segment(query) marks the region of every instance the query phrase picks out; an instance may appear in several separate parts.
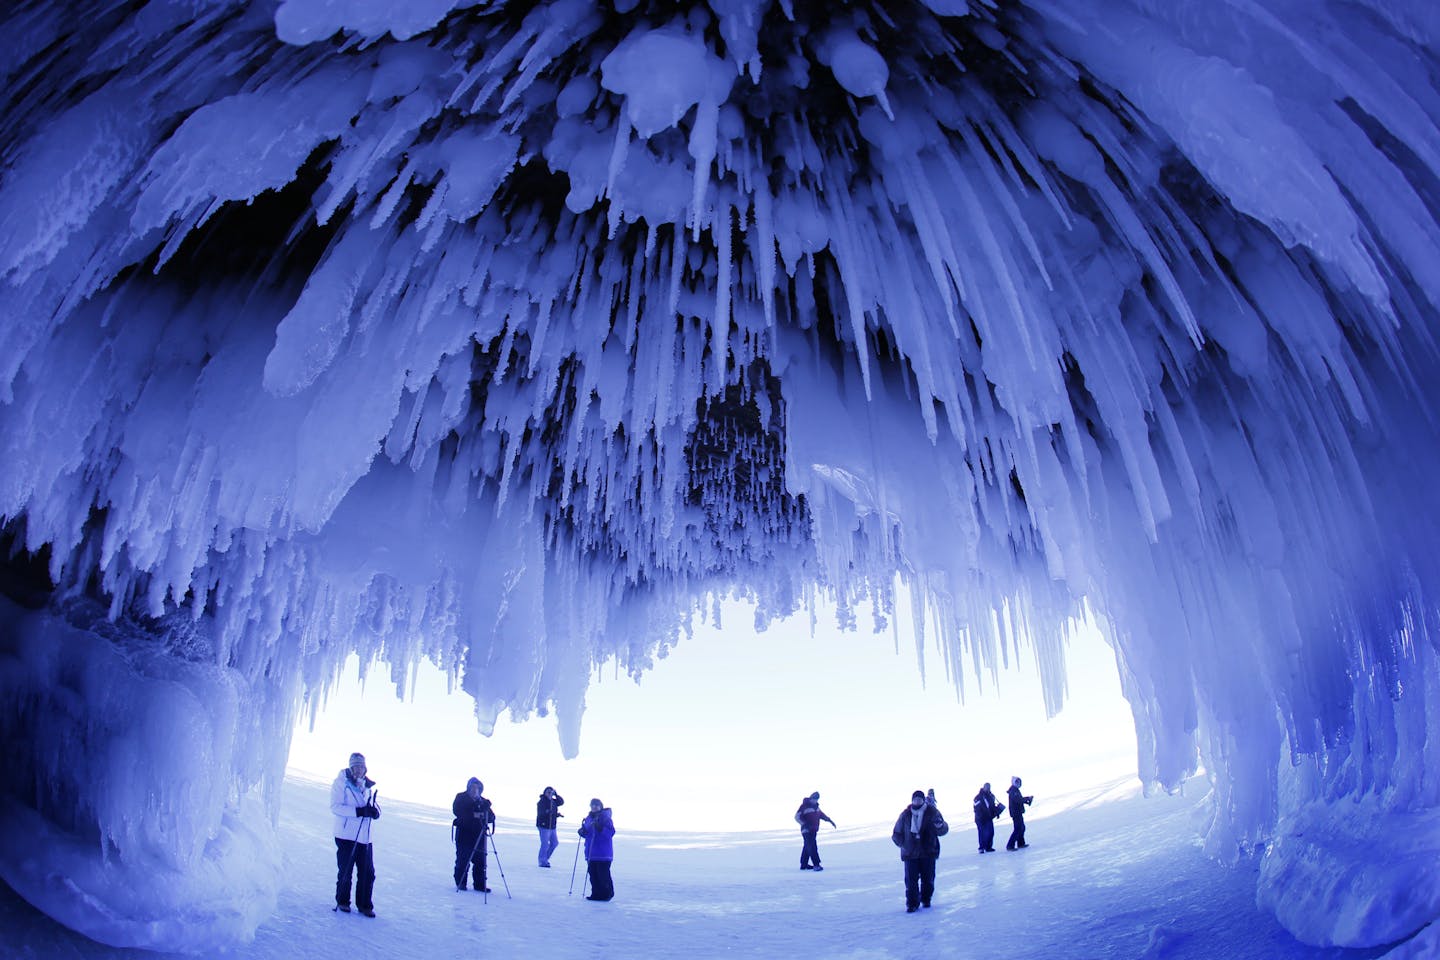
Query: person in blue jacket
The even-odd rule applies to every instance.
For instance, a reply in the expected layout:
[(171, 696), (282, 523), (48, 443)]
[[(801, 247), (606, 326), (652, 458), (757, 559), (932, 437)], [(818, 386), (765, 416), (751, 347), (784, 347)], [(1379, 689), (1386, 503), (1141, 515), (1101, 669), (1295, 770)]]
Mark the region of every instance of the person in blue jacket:
[(591, 799), (590, 811), (578, 830), (579, 835), (584, 838), (584, 851), (592, 892), (585, 899), (595, 901), (609, 901), (615, 896), (611, 868), (613, 857), (613, 838), (615, 834), (611, 809), (604, 806), (599, 799)]

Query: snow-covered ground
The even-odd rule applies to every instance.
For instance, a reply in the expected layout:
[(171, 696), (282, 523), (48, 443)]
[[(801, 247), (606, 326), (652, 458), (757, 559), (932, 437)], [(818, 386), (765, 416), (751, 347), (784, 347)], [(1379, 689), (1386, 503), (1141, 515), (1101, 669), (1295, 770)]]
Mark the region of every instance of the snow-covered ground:
[[(741, 834), (712, 832), (725, 821), (723, 798), (674, 798), (693, 807), (694, 831), (679, 833), (643, 832), (638, 818), (616, 810), (616, 901), (603, 905), (582, 900), (583, 863), (570, 893), (575, 836), (562, 820), (562, 845), (548, 871), (535, 865), (536, 832), (526, 821), (502, 819), (496, 840), (505, 883), (492, 856), (490, 897), (452, 889), (448, 811), (397, 802), (387, 804), (377, 835), (376, 919), (332, 913), (333, 859), (325, 785), (295, 778), (287, 779), (280, 833), (287, 868), (278, 911), (250, 944), (228, 955), (249, 960), (369, 956), (430, 959), (468, 955), (527, 958), (730, 957), (917, 958), (921, 957), (1086, 958), (1362, 958), (1384, 951), (1319, 950), (1298, 943), (1254, 905), (1255, 864), (1228, 870), (1203, 857), (1194, 820), (1205, 810), (1198, 779), (1185, 795), (1141, 798), (1121, 782), (1068, 798), (1037, 798), (1026, 851), (978, 855), (967, 797), (939, 797), (952, 827), (939, 864), (934, 908), (912, 916), (904, 912), (900, 864), (884, 823), (822, 832), (820, 848), (826, 870), (818, 874), (798, 871), (799, 837), (793, 829)], [(158, 956), (96, 945), (50, 922), (0, 886), (0, 955), (40, 960)], [(789, 818), (787, 798), (777, 801), (777, 820)], [(896, 792), (896, 815), (908, 799), (903, 785)], [(1408, 956), (1425, 956), (1425, 945), (1412, 943)], [(1008, 836), (1008, 819), (1000, 820), (999, 841)]]

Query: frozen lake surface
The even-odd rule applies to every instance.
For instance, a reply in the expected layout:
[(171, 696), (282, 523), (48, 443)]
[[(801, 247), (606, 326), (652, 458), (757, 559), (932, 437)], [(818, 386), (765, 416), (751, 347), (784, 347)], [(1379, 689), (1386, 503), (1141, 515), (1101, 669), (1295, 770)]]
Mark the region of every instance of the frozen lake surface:
[[(492, 856), (489, 897), (452, 889), (449, 811), (396, 802), (386, 805), (377, 838), (376, 920), (332, 912), (333, 856), (325, 785), (292, 778), (286, 781), (280, 836), (285, 853), (285, 878), (276, 915), (260, 927), (254, 942), (227, 955), (253, 960), (368, 956), (429, 959), (462, 955), (539, 958), (654, 957), (815, 957), (878, 960), (927, 957), (1083, 958), (1357, 958), (1383, 955), (1383, 951), (1324, 950), (1301, 945), (1254, 905), (1255, 864), (1225, 869), (1201, 853), (1195, 820), (1206, 811), (1199, 779), (1187, 795), (1141, 798), (1125, 783), (1071, 797), (1037, 800), (1025, 851), (978, 855), (968, 797), (939, 798), (953, 829), (943, 844), (933, 909), (905, 914), (900, 863), (884, 823), (822, 832), (823, 873), (800, 872), (798, 831), (737, 834), (705, 830), (724, 821), (722, 805), (692, 798), (696, 830), (682, 833), (643, 832), (624, 810), (616, 810), (615, 902), (600, 904), (582, 900), (583, 862), (569, 891), (576, 846), (572, 827), (562, 820), (562, 845), (548, 870), (537, 868), (535, 830), (524, 820), (502, 819), (496, 839), (510, 898)], [(104, 947), (56, 926), (0, 887), (1, 955), (29, 958), (154, 958), (159, 954)], [(1009, 833), (1007, 817), (998, 823), (998, 847)], [(1412, 943), (1406, 956), (1424, 956), (1425, 944)], [(897, 816), (909, 791), (898, 789)], [(776, 819), (789, 817), (782, 802)]]

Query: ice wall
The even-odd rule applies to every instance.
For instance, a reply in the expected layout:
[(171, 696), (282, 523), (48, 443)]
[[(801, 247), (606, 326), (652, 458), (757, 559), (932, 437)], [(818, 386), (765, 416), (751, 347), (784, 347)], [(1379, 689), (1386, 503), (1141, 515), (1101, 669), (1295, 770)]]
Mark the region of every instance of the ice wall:
[[(420, 656), (451, 670), (487, 729), (500, 710), (558, 713), (565, 750), (576, 751), (589, 670), (612, 659), (638, 675), (716, 595), (735, 592), (756, 602), (758, 624), (826, 600), (850, 623), (887, 621), (897, 576), (934, 632), (948, 677), (1035, 657), (1053, 710), (1063, 703), (1065, 626), (1084, 608), (1105, 622), (1137, 720), (1144, 780), (1171, 787), (1203, 761), (1217, 788), (1209, 849), (1225, 859), (1266, 850), (1261, 894), (1302, 939), (1363, 945), (1398, 940), (1440, 913), (1403, 856), (1348, 870), (1383, 835), (1361, 808), (1428, 824), (1440, 802), (1434, 774), (1437, 498), (1436, 321), (1440, 314), (1440, 19), (1428, 2), (1292, 0), (879, 0), (853, 4), (712, 0), (707, 4), (172, 0), (54, 4), (20, 0), (0, 23), (0, 515), (12, 559), (1, 581), (34, 610), (9, 620), (3, 669), (17, 705), (0, 725), (28, 779), (5, 787), (7, 808), (89, 844), (100, 863), (155, 855), (183, 892), (280, 754), (257, 765), (201, 745), (242, 743), (248, 712), (210, 711), (212, 730), (146, 773), (142, 819), (176, 808), (188, 784), (225, 771), (181, 829), (135, 833), (84, 802), (82, 773), (47, 759), (57, 742), (103, 758), (111, 738), (54, 733), (46, 717), (77, 710), (85, 731), (125, 728), (149, 683), (217, 683), (276, 718), (322, 690), (348, 652), (389, 665), (398, 688)], [(41, 657), (48, 642), (77, 663), (102, 641), (129, 667), (115, 694), (77, 694)], [(187, 619), (207, 641), (181, 681), (157, 671), (155, 654)], [(22, 890), (24, 865), (0, 843), (0, 875)], [(36, 900), (66, 918), (65, 893)]]
[(0, 800), (0, 833), (4, 838), (4, 881), (29, 901), (74, 929), (106, 942), (171, 950), (199, 951), (247, 937), (275, 909), (275, 877), (282, 861), (273, 834), (273, 817), (298, 700), (297, 670), (247, 684), (235, 671), (217, 663), (203, 624), (184, 616), (146, 625), (106, 618), (104, 608), (83, 600), (68, 601), (62, 611), (31, 611), (0, 597), (0, 700), (4, 705), (5, 737), (0, 749), (10, 783)]

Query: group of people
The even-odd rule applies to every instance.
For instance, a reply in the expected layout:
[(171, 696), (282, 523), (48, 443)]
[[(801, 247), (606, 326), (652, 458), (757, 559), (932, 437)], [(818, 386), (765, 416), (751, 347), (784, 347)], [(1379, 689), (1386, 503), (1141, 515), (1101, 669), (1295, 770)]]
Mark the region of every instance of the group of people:
[[(486, 893), (487, 836), (493, 835), (495, 816), (491, 802), (483, 796), (484, 783), (473, 777), (468, 781), (466, 791), (456, 795), (452, 807), (456, 855), (454, 878), (457, 892), (465, 890), (467, 865), (473, 879), (473, 889)], [(578, 829), (583, 845), (591, 894), (586, 896), (586, 900), (605, 901), (613, 900), (614, 888), (610, 870), (613, 859), (613, 838), (615, 831), (611, 809), (596, 797), (590, 801), (590, 810)], [(551, 787), (547, 785), (539, 796), (536, 807), (536, 825), (539, 835), (538, 867), (551, 868), (550, 857), (558, 846), (557, 823), (565, 815), (557, 809), (566, 801)]]
[[(381, 817), (376, 782), (369, 778), (364, 754), (351, 753), (348, 764), (337, 776), (330, 789), (337, 860), (336, 911), (352, 912), (352, 881), (354, 885), (354, 908), (365, 917), (375, 918), (373, 891), (375, 877), (372, 836), (373, 823)], [(488, 859), (487, 838), (493, 836), (496, 818), (491, 801), (483, 796), (484, 783), (473, 776), (452, 802), (452, 837), (455, 848), (453, 878), (457, 892), (469, 889), (488, 894), (487, 869)], [(582, 841), (591, 893), (584, 898), (593, 901), (609, 901), (615, 896), (611, 868), (615, 830), (611, 810), (597, 798), (590, 801), (590, 810), (577, 831)], [(565, 799), (547, 785), (537, 800), (536, 826), (539, 833), (538, 867), (550, 868), (550, 857), (558, 846), (557, 825)]]
[[(337, 861), (336, 910), (350, 913), (354, 881), (354, 907), (363, 916), (375, 918), (373, 895), (375, 875), (371, 832), (381, 813), (376, 782), (369, 778), (364, 754), (356, 752), (331, 786), (331, 800)], [(941, 839), (950, 829), (936, 803), (934, 791), (914, 790), (910, 803), (898, 816), (891, 835), (903, 861), (906, 910), (911, 913), (931, 906)], [(496, 819), (491, 802), (483, 796), (484, 784), (473, 776), (452, 803), (452, 835), (456, 852), (453, 877), (457, 892), (470, 888), (487, 894), (487, 838), (493, 835)], [(596, 797), (577, 832), (583, 843), (590, 893), (585, 900), (608, 901), (615, 897), (612, 875), (614, 825), (612, 811)], [(837, 823), (820, 809), (818, 790), (801, 801), (794, 818), (802, 830), (801, 870), (822, 871), (817, 840), (820, 822)], [(537, 800), (536, 826), (539, 833), (538, 867), (547, 868), (558, 844), (557, 825), (564, 798), (548, 785)], [(985, 782), (973, 800), (980, 853), (994, 852), (995, 820), (1007, 811)], [(1013, 827), (1006, 850), (1026, 848), (1024, 816), (1034, 797), (1022, 794), (1020, 777), (1015, 776), (1006, 794)]]
[[(1007, 811), (1007, 805), (999, 803), (992, 792), (990, 783), (985, 782), (973, 800), (974, 816), (979, 838), (979, 853), (996, 852), (993, 845), (995, 833), (994, 822)], [(1033, 801), (1033, 796), (1022, 795), (1020, 777), (1012, 776), (1011, 784), (1007, 792), (1008, 810), (1012, 823), (1012, 833), (1006, 844), (1006, 850), (1011, 851), (1026, 847), (1024, 818), (1026, 809)]]
[[(908, 914), (930, 906), (934, 891), (936, 862), (940, 854), (940, 838), (948, 834), (949, 827), (936, 803), (933, 788), (927, 791), (914, 790), (910, 803), (897, 818), (891, 836), (892, 842), (899, 848), (904, 870), (905, 903)], [(816, 838), (821, 820), (836, 826), (835, 822), (820, 809), (818, 791), (802, 800), (794, 818), (801, 826), (802, 844), (800, 870), (822, 871)], [(1006, 812), (1006, 807), (998, 802), (987, 781), (974, 798), (974, 815), (978, 833), (980, 853), (994, 852), (994, 820)], [(1012, 851), (1026, 847), (1024, 815), (1034, 797), (1021, 794), (1021, 778), (1015, 776), (1006, 796), (1013, 829), (1005, 849)]]

